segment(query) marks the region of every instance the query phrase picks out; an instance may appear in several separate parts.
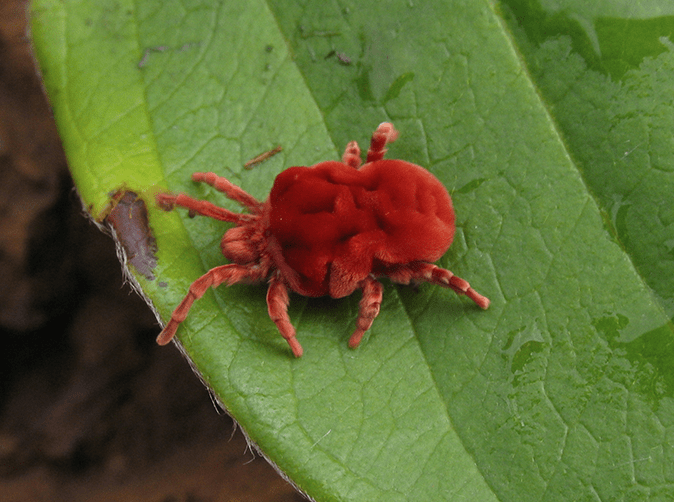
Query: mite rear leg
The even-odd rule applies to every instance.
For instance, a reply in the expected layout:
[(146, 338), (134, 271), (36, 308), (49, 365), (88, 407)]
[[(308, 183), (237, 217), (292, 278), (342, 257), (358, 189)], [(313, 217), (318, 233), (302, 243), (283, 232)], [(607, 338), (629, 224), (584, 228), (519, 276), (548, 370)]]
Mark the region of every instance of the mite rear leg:
[(386, 274), (392, 281), (404, 284), (408, 284), (413, 281), (426, 282), (453, 289), (458, 295), (466, 295), (478, 305), (481, 309), (487, 309), (490, 303), (490, 300), (473, 289), (467, 281), (455, 275), (450, 271), (439, 267), (433, 264), (422, 262), (416, 262), (406, 265), (400, 265), (387, 270)]
[(267, 295), (268, 312), (271, 319), (276, 325), (280, 333), (287, 341), (295, 357), (299, 358), (303, 355), (303, 350), (299, 342), (296, 338), (296, 332), (290, 321), (287, 310), (289, 303), (289, 297), (287, 289), (277, 273), (275, 273), (270, 280)]
[(156, 340), (159, 345), (166, 345), (172, 340), (179, 326), (186, 318), (195, 300), (201, 298), (210, 287), (216, 287), (224, 283), (231, 285), (243, 281), (254, 281), (260, 279), (258, 271), (253, 272), (250, 268), (235, 264), (229, 264), (215, 267), (192, 283), (187, 294), (173, 312), (171, 318), (157, 338)]
[(368, 150), (366, 162), (368, 163), (383, 159), (383, 158), (387, 151), (385, 147), (388, 143), (394, 142), (398, 136), (398, 132), (391, 123), (384, 122), (380, 124), (373, 134), (371, 140), (370, 148)]
[(361, 152), (358, 144), (355, 140), (348, 143), (342, 158), (343, 163), (348, 165), (356, 169), (360, 167), (362, 161), (361, 156)]
[(372, 276), (369, 276), (359, 284), (363, 295), (359, 305), (359, 314), (356, 323), (356, 329), (350, 338), (349, 343), (349, 347), (356, 348), (360, 343), (365, 333), (371, 326), (374, 320), (379, 313), (383, 295), (383, 285)]

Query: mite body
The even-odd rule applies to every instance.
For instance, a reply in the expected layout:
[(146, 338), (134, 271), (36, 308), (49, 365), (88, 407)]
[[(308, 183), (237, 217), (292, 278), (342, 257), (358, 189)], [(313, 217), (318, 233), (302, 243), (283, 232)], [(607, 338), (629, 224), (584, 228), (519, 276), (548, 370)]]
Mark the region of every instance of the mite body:
[(231, 263), (213, 268), (194, 282), (157, 339), (162, 346), (170, 341), (192, 305), (210, 287), (241, 282), (269, 282), (267, 300), (269, 314), (297, 358), (304, 353), (288, 316), (289, 290), (310, 297), (329, 295), (334, 298), (341, 298), (359, 290), (363, 291), (356, 326), (348, 345), (355, 349), (379, 313), (383, 289), (377, 278), (385, 276), (398, 283), (430, 282), (467, 296), (483, 309), (488, 308), (489, 300), (475, 291), (466, 281), (432, 263), (440, 258), (451, 245), (455, 230), (455, 217), (450, 196), (439, 180), (424, 168), (405, 161), (384, 159), (386, 144), (395, 140), (398, 134), (391, 123), (381, 123), (373, 134), (365, 165), (361, 165), (360, 149), (355, 141), (348, 144), (341, 162), (325, 161), (310, 167), (291, 167), (277, 176), (268, 199), (262, 203), (227, 180), (212, 173), (196, 173), (191, 177), (194, 181), (207, 183), (244, 207), (250, 212), (239, 214), (183, 194), (157, 194), (157, 202), (165, 211), (179, 205), (194, 213), (236, 224), (224, 234), (221, 244), (222, 253)]

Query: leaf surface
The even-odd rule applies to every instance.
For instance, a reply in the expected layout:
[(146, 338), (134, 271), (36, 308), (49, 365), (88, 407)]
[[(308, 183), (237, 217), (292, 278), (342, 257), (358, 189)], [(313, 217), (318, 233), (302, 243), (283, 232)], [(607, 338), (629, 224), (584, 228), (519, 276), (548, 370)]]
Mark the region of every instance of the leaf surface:
[[(360, 299), (291, 298), (290, 315), (306, 354), (296, 361), (266, 314), (265, 287), (237, 286), (216, 289), (197, 302), (179, 332), (180, 343), (208, 385), (264, 453), (315, 500), (663, 500), (674, 496), (674, 348), (671, 318), (674, 307), (674, 209), (672, 183), (673, 12), (666, 2), (603, 2), (601, 9), (577, 2), (447, 2), (389, 5), (247, 0), (217, 3), (208, 1), (36, 0), (31, 10), (34, 44), (78, 191), (93, 217), (101, 218), (115, 190), (131, 189), (145, 200), (158, 249), (154, 280), (135, 276), (163, 319), (167, 319), (194, 279), (223, 261), (218, 243), (228, 225), (154, 207), (153, 194), (160, 190), (183, 191), (237, 211), (236, 206), (212, 189), (189, 182), (191, 172), (214, 170), (262, 200), (283, 168), (339, 158), (347, 141), (358, 140), (364, 146), (378, 123), (390, 119), (402, 133), (387, 155), (424, 165), (450, 189), (458, 216), (456, 241), (440, 262), (493, 300), (486, 313), (448, 290), (423, 285), (417, 290), (386, 284), (381, 314), (357, 351), (347, 348)], [(280, 144), (284, 151), (250, 170), (242, 168), (246, 161)]]

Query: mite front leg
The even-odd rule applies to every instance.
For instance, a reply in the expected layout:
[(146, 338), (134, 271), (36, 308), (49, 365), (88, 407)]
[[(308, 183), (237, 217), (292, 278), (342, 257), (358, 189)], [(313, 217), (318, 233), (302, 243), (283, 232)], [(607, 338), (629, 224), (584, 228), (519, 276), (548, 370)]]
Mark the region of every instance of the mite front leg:
[(481, 309), (487, 309), (491, 301), (474, 290), (467, 281), (455, 275), (450, 271), (439, 267), (433, 264), (424, 262), (414, 262), (409, 264), (393, 267), (386, 271), (386, 275), (393, 281), (403, 284), (408, 284), (412, 281), (427, 282), (452, 289), (458, 294), (467, 296), (477, 304)]
[(190, 211), (190, 214), (197, 214), (213, 218), (222, 221), (233, 222), (238, 224), (250, 218), (250, 215), (234, 213), (226, 209), (217, 206), (209, 202), (193, 198), (183, 193), (176, 195), (168, 193), (158, 193), (155, 198), (157, 205), (162, 209), (166, 211), (170, 211), (176, 206), (184, 207)]
[(276, 325), (280, 333), (287, 341), (295, 357), (300, 358), (304, 351), (296, 338), (296, 332), (290, 321), (287, 310), (289, 302), (289, 297), (287, 289), (285, 285), (280, 278), (278, 272), (272, 276), (269, 282), (269, 288), (267, 294), (267, 300), (269, 317)]
[(383, 295), (383, 285), (372, 276), (369, 276), (358, 284), (362, 290), (363, 294), (362, 298), (359, 304), (359, 314), (356, 323), (356, 328), (349, 341), (349, 347), (356, 348), (360, 343), (364, 334), (371, 326), (374, 320), (379, 313)]
[(259, 274), (247, 267), (235, 264), (227, 264), (212, 269), (192, 283), (187, 294), (173, 312), (171, 318), (157, 338), (156, 340), (159, 345), (166, 345), (172, 340), (179, 326), (186, 318), (195, 300), (201, 298), (210, 287), (216, 287), (224, 283), (231, 285), (246, 280), (254, 281), (260, 279)]
[(192, 174), (192, 180), (196, 182), (203, 182), (209, 184), (217, 190), (223, 193), (229, 198), (239, 203), (254, 212), (259, 212), (263, 204), (239, 187), (233, 184), (228, 180), (211, 172), (203, 173), (197, 172)]

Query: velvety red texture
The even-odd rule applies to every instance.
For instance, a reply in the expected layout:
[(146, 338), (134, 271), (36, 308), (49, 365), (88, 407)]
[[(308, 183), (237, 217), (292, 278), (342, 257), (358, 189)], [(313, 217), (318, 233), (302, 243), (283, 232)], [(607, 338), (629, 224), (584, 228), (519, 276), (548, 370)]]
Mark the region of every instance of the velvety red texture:
[(372, 272), (390, 265), (419, 261), (433, 262), (439, 259), (451, 245), (455, 229), (455, 218), (450, 196), (438, 179), (422, 167), (401, 160), (379, 160), (364, 165), (359, 169), (334, 161), (323, 162), (310, 167), (292, 167), (281, 173), (276, 179), (270, 195), (270, 233), (279, 243), (276, 247), (283, 256), (275, 258), (294, 291), (306, 296), (322, 296), (328, 294), (335, 298), (346, 296), (356, 289), (359, 282)]

